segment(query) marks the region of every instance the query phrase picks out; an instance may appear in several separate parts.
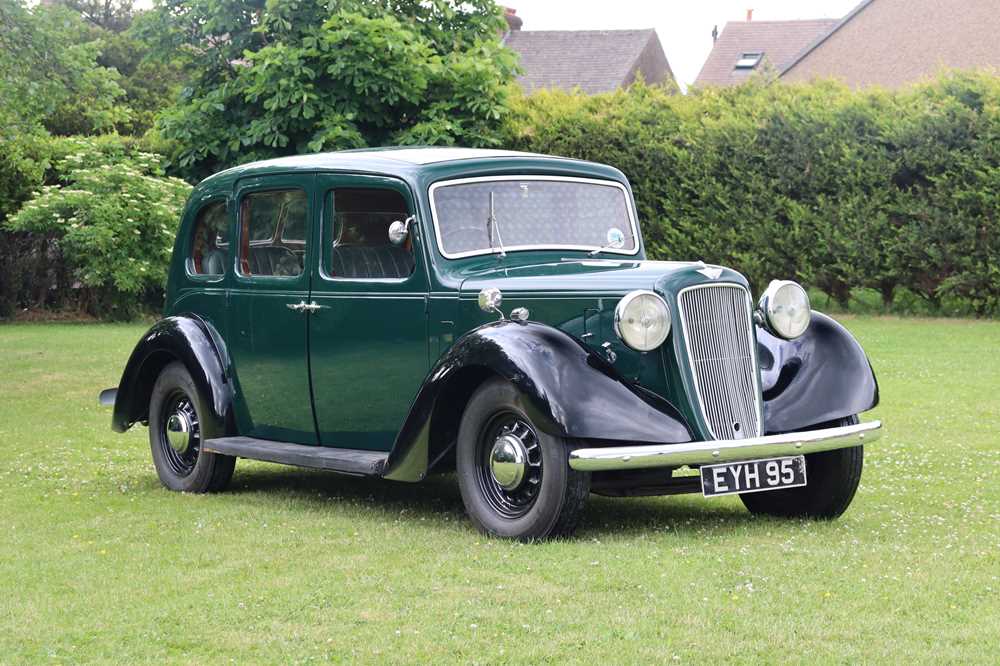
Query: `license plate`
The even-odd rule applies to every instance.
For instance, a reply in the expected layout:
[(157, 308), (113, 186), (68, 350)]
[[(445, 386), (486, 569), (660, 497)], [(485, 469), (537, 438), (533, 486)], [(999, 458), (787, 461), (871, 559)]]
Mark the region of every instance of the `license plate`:
[(704, 496), (712, 496), (758, 492), (777, 489), (805, 486), (807, 482), (804, 455), (789, 457), (764, 459), (741, 462), (707, 465), (701, 466), (700, 470), (702, 486)]

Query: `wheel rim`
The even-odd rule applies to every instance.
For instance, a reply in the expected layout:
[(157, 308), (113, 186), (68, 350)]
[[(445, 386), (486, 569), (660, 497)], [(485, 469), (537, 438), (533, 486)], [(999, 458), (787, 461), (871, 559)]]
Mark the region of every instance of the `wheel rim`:
[(159, 426), (160, 432), (159, 442), (163, 457), (172, 472), (179, 476), (187, 476), (192, 472), (196, 464), (200, 450), (200, 424), (193, 404), (186, 394), (181, 391), (176, 391), (168, 396), (164, 403), (164, 408)]
[(510, 412), (504, 412), (493, 416), (482, 430), (477, 443), (477, 471), (476, 478), (480, 491), (491, 509), (504, 518), (513, 519), (525, 515), (534, 504), (541, 486), (542, 472), (542, 453), (538, 435), (530, 424), (520, 415)]

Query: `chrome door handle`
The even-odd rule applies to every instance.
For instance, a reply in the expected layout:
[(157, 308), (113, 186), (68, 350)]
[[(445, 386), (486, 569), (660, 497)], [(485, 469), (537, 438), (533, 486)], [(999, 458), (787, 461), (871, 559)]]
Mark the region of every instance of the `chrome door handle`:
[(315, 301), (308, 303), (301, 301), (296, 304), (286, 304), (286, 307), (293, 311), (302, 312), (315, 312), (321, 309), (324, 309), (328, 306), (318, 305)]

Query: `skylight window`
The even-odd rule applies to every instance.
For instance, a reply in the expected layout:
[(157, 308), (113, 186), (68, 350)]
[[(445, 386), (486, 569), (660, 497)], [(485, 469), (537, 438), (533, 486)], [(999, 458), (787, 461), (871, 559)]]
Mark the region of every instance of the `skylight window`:
[(759, 64), (762, 58), (763, 54), (762, 52), (750, 52), (748, 53), (742, 53), (735, 66), (735, 69), (753, 69)]

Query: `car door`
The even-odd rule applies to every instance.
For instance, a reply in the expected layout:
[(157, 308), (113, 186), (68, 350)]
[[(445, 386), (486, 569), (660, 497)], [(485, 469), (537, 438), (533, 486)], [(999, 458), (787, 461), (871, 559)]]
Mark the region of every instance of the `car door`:
[(318, 175), (316, 180), (318, 249), (310, 301), (319, 307), (309, 314), (310, 353), (314, 404), (320, 443), (324, 446), (389, 451), (428, 370), (427, 333), (427, 270), (415, 226), (403, 247), (390, 244), (387, 230), (393, 221), (407, 219), (416, 210), (409, 188), (399, 179), (358, 175)]
[[(262, 176), (238, 181), (236, 191), (236, 231), (233, 242), (234, 279), (230, 299), (229, 351), (235, 372), (236, 388), (235, 412), (240, 432), (254, 437), (304, 444), (317, 444), (310, 394), (307, 344), (308, 313), (304, 306), (308, 302), (311, 276), (311, 197), (312, 174)], [(288, 238), (289, 232), (302, 238)]]

